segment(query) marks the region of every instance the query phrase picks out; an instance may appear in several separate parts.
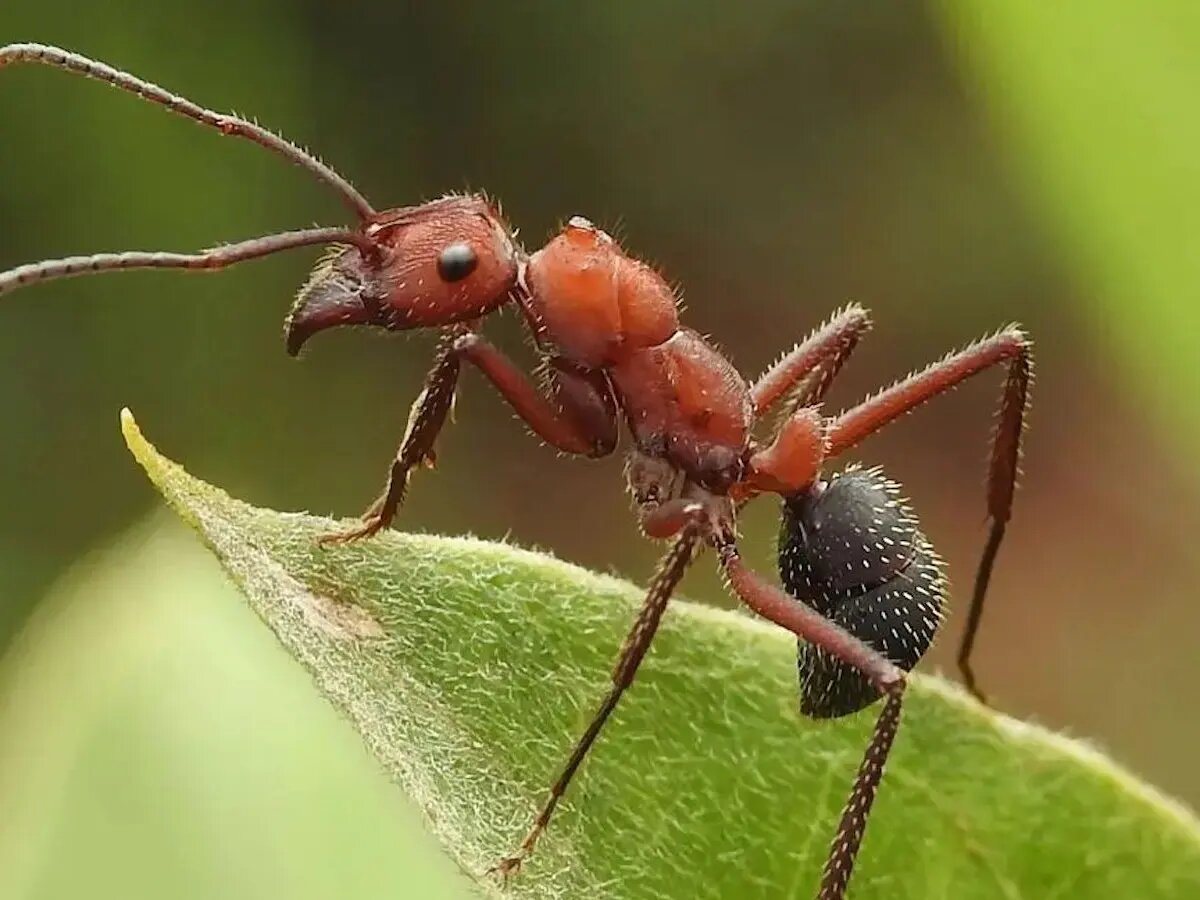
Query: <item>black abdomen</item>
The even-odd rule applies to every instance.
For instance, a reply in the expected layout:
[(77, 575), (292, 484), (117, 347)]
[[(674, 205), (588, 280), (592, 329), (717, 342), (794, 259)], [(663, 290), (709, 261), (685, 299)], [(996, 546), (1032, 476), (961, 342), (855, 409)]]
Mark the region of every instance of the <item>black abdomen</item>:
[[(895, 485), (877, 469), (853, 469), (833, 475), (828, 483), (785, 501), (779, 547), (779, 566), (784, 588), (906, 670), (911, 670), (930, 645), (944, 612), (946, 587), (939, 559)], [(815, 718), (830, 718), (856, 712), (878, 699), (879, 693), (857, 669), (807, 642), (800, 642), (798, 657), (802, 713)]]

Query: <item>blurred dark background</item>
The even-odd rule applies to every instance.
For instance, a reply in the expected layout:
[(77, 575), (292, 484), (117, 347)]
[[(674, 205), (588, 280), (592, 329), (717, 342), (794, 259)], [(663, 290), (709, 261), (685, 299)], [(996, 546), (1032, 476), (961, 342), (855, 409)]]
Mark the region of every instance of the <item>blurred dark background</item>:
[[(688, 323), (713, 336), (747, 375), (755, 375), (838, 306), (855, 299), (874, 310), (876, 325), (829, 399), (837, 407), (1010, 320), (1023, 322), (1035, 339), (1038, 371), (1017, 512), (996, 571), (976, 665), (1001, 709), (1093, 740), (1140, 774), (1194, 805), (1200, 794), (1191, 748), (1200, 737), (1192, 681), (1200, 675), (1197, 531), (1195, 360), (1197, 162), (1174, 151), (1197, 143), (1197, 64), (1182, 51), (1200, 36), (1196, 15), (1170, 4), (1126, 22), (1118, 4), (1098, 3), (1083, 34), (1072, 33), (1066, 13), (980, 3), (543, 4), (243, 2), (83, 5), (50, 0), (0, 10), (0, 41), (39, 40), (85, 52), (221, 110), (238, 110), (320, 153), (381, 207), (408, 204), (452, 190), (487, 189), (534, 248), (571, 214), (584, 213), (682, 285)], [(128, 404), (149, 436), (198, 475), (260, 505), (355, 515), (377, 491), (430, 354), (433, 338), (335, 330), (314, 340), (299, 363), (283, 354), (282, 317), (317, 254), (301, 251), (210, 276), (139, 273), (57, 283), (5, 296), (0, 304), (0, 647), (9, 645), (61, 572), (141, 519), (159, 503), (121, 445), (116, 411)], [(0, 266), (102, 249), (186, 249), (345, 217), (332, 194), (258, 148), (225, 139), (126, 95), (40, 66), (0, 72)], [(402, 519), (403, 528), (510, 538), (593, 568), (644, 579), (658, 551), (638, 537), (623, 491), (619, 458), (599, 463), (559, 460), (527, 436), (479, 377), (469, 373), (435, 473), (419, 475)], [(905, 484), (962, 597), (985, 536), (982, 473), (1000, 375), (990, 374), (888, 430), (860, 450)], [(772, 570), (777, 510), (765, 500), (746, 516), (746, 544), (756, 564)], [(727, 603), (710, 566), (699, 566), (685, 587), (693, 599)], [(487, 326), (498, 341), (527, 359), (517, 320), (505, 315)], [(954, 616), (928, 670), (950, 667), (962, 619)]]

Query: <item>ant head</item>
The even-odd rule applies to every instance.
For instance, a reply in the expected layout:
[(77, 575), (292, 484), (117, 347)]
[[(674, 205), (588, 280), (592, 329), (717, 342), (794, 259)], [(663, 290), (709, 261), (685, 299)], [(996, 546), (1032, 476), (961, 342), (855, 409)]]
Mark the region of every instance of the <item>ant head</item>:
[(497, 211), (485, 199), (475, 196), (450, 196), (423, 205), (377, 213), (364, 225), (364, 235), (378, 249), (374, 254), (356, 246), (338, 249), (319, 264), (296, 300), (286, 325), (288, 352), (295, 355), (311, 334), (342, 324), (375, 325), (393, 330), (439, 326), (474, 319), (489, 313), (511, 297), (523, 255)]

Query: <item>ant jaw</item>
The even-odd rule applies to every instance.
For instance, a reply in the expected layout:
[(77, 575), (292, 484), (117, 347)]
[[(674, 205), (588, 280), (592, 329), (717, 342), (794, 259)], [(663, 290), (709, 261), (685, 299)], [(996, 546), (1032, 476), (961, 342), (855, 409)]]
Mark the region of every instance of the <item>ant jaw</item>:
[(310, 336), (325, 329), (346, 324), (370, 324), (377, 320), (377, 306), (364, 301), (366, 285), (362, 273), (362, 261), (357, 250), (346, 249), (320, 263), (299, 293), (286, 321), (285, 327), (286, 347), (289, 355), (296, 356)]

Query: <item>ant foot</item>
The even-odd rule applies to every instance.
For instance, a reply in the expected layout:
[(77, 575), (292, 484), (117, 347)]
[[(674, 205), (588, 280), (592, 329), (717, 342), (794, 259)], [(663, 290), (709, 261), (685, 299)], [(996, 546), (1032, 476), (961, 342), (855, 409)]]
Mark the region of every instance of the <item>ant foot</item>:
[(993, 705), (989, 697), (974, 685), (967, 685), (968, 692), (980, 705), (992, 709)]
[(365, 538), (372, 537), (385, 528), (388, 524), (383, 517), (377, 513), (372, 513), (363, 517), (359, 525), (344, 531), (334, 532), (320, 536), (317, 540), (319, 545), (324, 546), (349, 543)]
[(978, 686), (973, 670), (968, 660), (959, 658), (959, 670), (961, 674), (963, 685), (967, 691), (977, 702), (986, 707), (993, 707), (989, 699)]
[(495, 865), (488, 869), (486, 874), (497, 877), (505, 886), (511, 878), (518, 874), (524, 860), (525, 856), (524, 852), (518, 852), (517, 854), (506, 857)]

